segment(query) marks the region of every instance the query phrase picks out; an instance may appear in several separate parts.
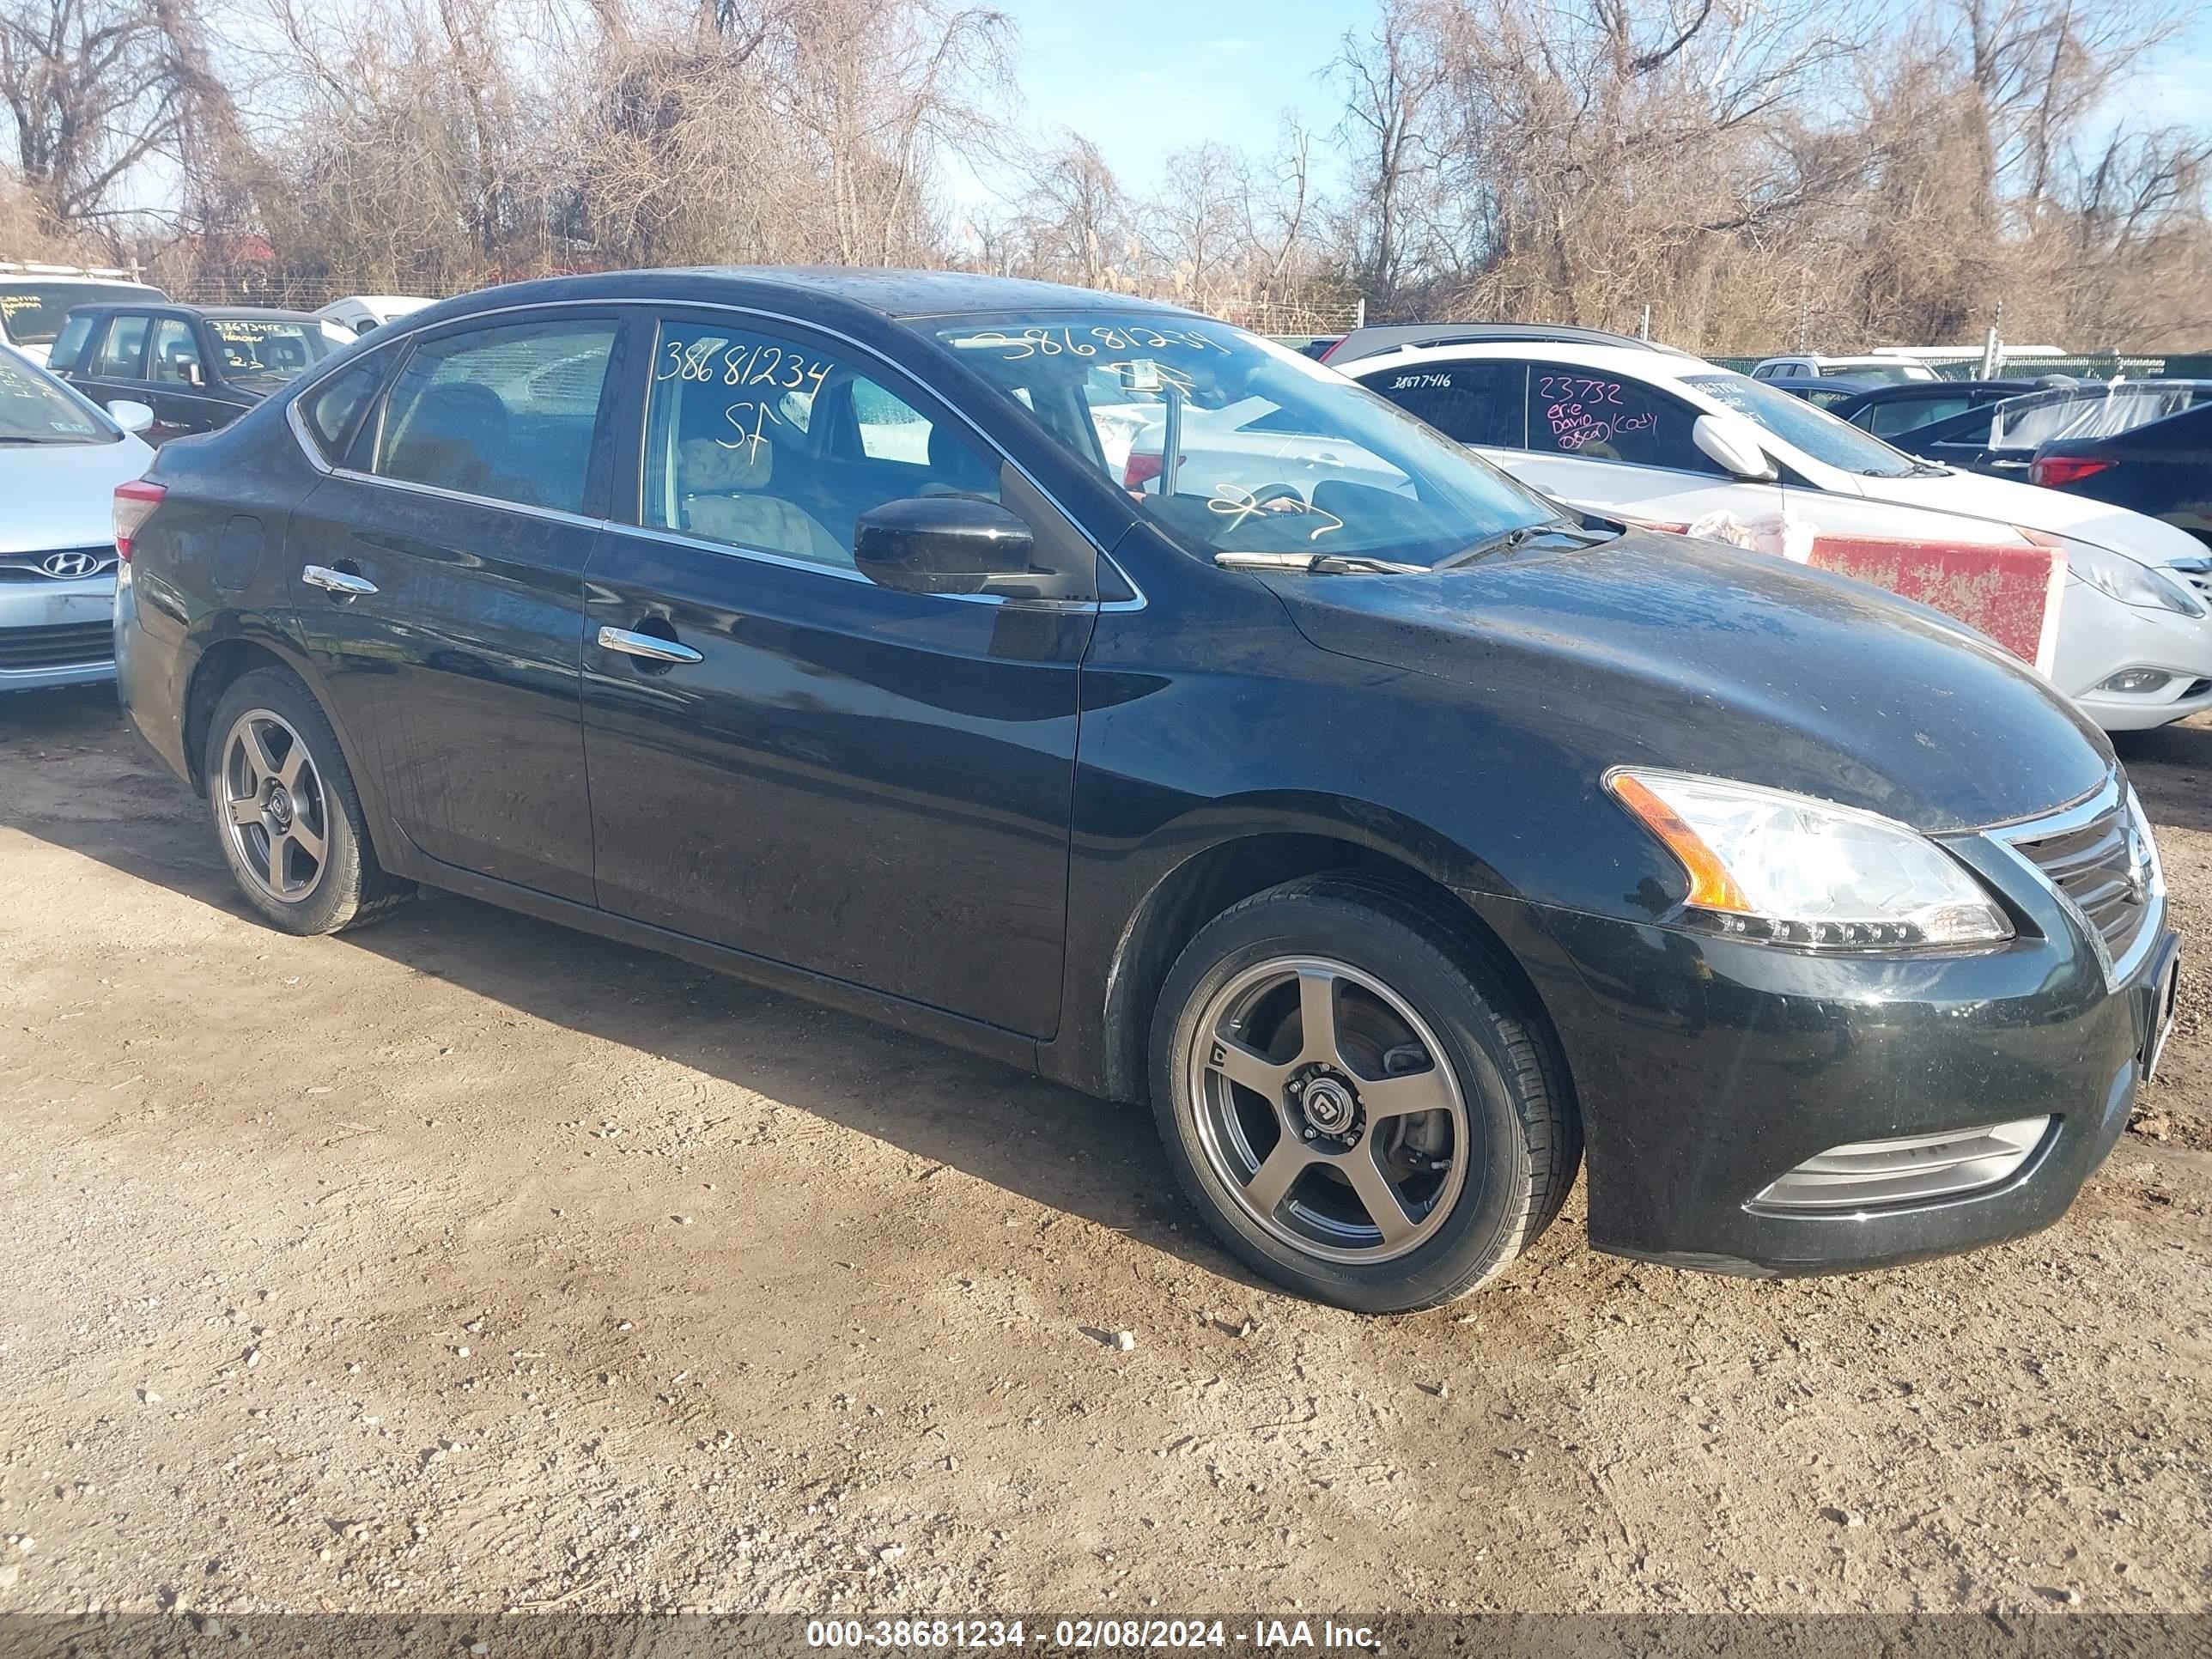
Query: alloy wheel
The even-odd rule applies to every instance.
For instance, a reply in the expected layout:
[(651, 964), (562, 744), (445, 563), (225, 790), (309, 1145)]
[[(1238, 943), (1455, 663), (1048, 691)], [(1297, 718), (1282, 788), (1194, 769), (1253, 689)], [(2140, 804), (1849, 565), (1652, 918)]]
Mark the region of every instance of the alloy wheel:
[(243, 871), (269, 896), (287, 903), (300, 903), (314, 893), (325, 872), (330, 828), (327, 796), (305, 741), (284, 718), (264, 708), (241, 713), (226, 737), (217, 780), (217, 809)]
[(1285, 957), (1264, 961), (1236, 975), (1208, 1000), (1187, 1054), (1188, 1086), (1205, 1156), (1237, 1206), (1272, 1237), (1322, 1259), (1353, 1264), (1387, 1261), (1417, 1249), (1443, 1226), (1467, 1180), (1470, 1152), (1468, 1113), (1459, 1081), (1436, 1035), (1407, 1000), (1371, 974), (1325, 957)]

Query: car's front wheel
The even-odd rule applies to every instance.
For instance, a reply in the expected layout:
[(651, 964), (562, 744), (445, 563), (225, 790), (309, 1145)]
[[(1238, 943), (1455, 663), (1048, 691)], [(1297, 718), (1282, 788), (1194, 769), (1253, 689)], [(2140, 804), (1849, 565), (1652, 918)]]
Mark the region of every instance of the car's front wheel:
[(1580, 1135), (1549, 1037), (1517, 1012), (1493, 975), (1418, 906), (1388, 888), (1352, 878), (1323, 877), (1288, 883), (1237, 905), (1200, 931), (1170, 971), (1153, 1024), (1152, 1094), (1163, 1137), (1185, 1188), (1224, 1243), (1257, 1272), (1306, 1296), (1366, 1312), (1403, 1312), (1447, 1302), (1491, 1279), (1540, 1234), (1562, 1203), (1579, 1164)]
[(412, 896), (412, 887), (389, 877), (377, 864), (368, 838), (358, 794), (328, 720), (307, 685), (288, 670), (271, 667), (246, 673), (227, 690), (211, 720), (204, 763), (209, 802), (218, 840), (242, 895), (258, 914), (284, 931), (306, 935), (332, 933), (372, 921)]

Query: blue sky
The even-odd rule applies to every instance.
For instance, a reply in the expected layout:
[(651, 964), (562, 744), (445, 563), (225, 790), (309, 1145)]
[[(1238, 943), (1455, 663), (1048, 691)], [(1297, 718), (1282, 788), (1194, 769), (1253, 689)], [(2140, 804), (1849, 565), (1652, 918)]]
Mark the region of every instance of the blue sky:
[[(1295, 110), (1324, 139), (1340, 113), (1340, 99), (1320, 76), (1346, 29), (1368, 27), (1376, 10), (1366, 0), (994, 0), (1019, 27), (1015, 73), (1024, 97), (1023, 125), (1034, 132), (1070, 126), (1095, 142), (1126, 188), (1142, 192), (1157, 183), (1161, 160), (1170, 152), (1212, 139), (1262, 150), (1273, 141), (1282, 111)], [(2112, 104), (2110, 117), (2146, 125), (2212, 122), (2212, 9), (2189, 34), (2167, 49)], [(974, 188), (963, 180), (954, 186), (956, 197)]]
[(1096, 143), (1126, 187), (1142, 191), (1154, 183), (1165, 155), (1211, 139), (1260, 150), (1272, 143), (1283, 110), (1293, 109), (1323, 131), (1335, 123), (1340, 104), (1317, 77), (1346, 27), (1367, 26), (1374, 9), (1359, 0), (994, 0), (1020, 29), (1014, 74), (1024, 95), (1024, 124), (1032, 129), (1073, 128)]

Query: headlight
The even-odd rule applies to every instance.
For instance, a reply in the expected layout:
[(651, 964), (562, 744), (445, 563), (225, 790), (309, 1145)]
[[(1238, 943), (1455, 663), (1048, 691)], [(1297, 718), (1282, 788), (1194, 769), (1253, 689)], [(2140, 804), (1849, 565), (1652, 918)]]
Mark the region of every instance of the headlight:
[(2118, 601), (2141, 608), (2160, 608), (2193, 617), (2206, 616), (2205, 608), (2184, 584), (2162, 569), (2147, 566), (2123, 554), (2070, 538), (2023, 529), (2021, 533), (2038, 544), (2064, 551), (2069, 573)]
[(1671, 851), (1690, 876), (1687, 914), (1711, 930), (1730, 937), (1816, 949), (1848, 950), (1989, 943), (2009, 939), (2013, 931), (2002, 908), (1965, 867), (1919, 832), (1881, 816), (1808, 797), (1737, 782), (1670, 772), (1620, 769), (1604, 780), (1613, 795)]

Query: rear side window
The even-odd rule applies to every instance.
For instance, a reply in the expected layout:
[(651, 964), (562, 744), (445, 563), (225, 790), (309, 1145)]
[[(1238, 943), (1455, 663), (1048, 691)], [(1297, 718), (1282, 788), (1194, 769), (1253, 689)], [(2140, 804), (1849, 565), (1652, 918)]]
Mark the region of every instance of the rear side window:
[(363, 359), (333, 376), (326, 384), (307, 393), (303, 402), (307, 421), (326, 459), (336, 464), (343, 454), (361, 416), (374, 395), (389, 365), (389, 352), (381, 352)]
[(64, 322), (50, 351), (48, 368), (58, 373), (75, 368), (75, 360), (82, 350), (91, 331), (94, 317), (82, 313), (70, 314)]
[(1527, 399), (1529, 451), (1717, 475), (1722, 471), (1697, 448), (1691, 435), (1698, 411), (1684, 402), (1649, 386), (1573, 366), (1538, 362), (1530, 366)]
[(573, 319), (471, 330), (422, 343), (410, 355), (391, 388), (370, 470), (379, 476), (530, 506), (580, 513), (600, 397), (617, 328), (611, 319)]
[(1513, 448), (1526, 447), (1524, 406), (1527, 365), (1519, 362), (1446, 364), (1383, 371), (1362, 383), (1456, 441), (1471, 446)]
[(91, 372), (102, 378), (138, 380), (150, 320), (145, 314), (125, 313), (113, 316)]

